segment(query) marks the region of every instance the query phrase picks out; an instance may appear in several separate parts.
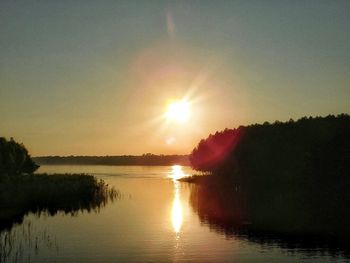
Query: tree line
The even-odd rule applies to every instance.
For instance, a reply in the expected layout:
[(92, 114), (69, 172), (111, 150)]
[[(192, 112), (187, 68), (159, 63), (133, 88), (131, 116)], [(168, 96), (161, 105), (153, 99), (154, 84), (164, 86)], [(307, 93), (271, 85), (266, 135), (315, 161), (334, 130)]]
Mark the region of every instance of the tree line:
[[(217, 132), (200, 141), (189, 157), (192, 167), (197, 170), (212, 173), (211, 179), (205, 182), (212, 185), (206, 189), (211, 193), (215, 190), (227, 209), (240, 210), (232, 213), (252, 222), (252, 226), (265, 230), (273, 230), (296, 233), (326, 234), (343, 237), (349, 239), (350, 231), (348, 225), (350, 221), (350, 116), (346, 114), (342, 114), (335, 116), (331, 115), (324, 117), (304, 117), (296, 121), (279, 122), (249, 125)], [(231, 205), (238, 197), (240, 201), (238, 205)]]
[(176, 165), (174, 164), (183, 165), (189, 165), (188, 155), (158, 155), (147, 153), (148, 154), (138, 155), (106, 156), (50, 156), (34, 157), (34, 160), (38, 163), (42, 165), (93, 165)]

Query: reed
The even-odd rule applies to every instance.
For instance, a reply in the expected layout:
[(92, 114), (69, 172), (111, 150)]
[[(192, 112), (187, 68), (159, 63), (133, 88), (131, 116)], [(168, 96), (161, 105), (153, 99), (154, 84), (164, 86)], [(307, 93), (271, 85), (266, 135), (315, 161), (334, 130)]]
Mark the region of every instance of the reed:
[(9, 227), (15, 222), (21, 222), (24, 215), (30, 212), (48, 212), (51, 216), (60, 211), (65, 213), (74, 214), (80, 211), (97, 211), (106, 204), (109, 200), (113, 200), (119, 197), (119, 192), (113, 188), (109, 187), (103, 180), (99, 180), (92, 175), (82, 174), (35, 174), (31, 175), (1, 176), (0, 187), (0, 229)]

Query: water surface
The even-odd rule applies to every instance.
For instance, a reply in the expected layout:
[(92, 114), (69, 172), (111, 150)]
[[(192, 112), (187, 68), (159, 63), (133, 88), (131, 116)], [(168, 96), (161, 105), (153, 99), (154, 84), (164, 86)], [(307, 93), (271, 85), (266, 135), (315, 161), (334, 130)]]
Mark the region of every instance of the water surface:
[[(7, 262), (165, 262), (350, 262), (344, 250), (330, 249), (323, 247), (308, 247), (301, 245), (286, 245), (286, 242), (266, 240), (240, 234), (229, 233), (216, 222), (214, 224), (197, 214), (199, 211), (190, 200), (191, 190), (193, 195), (193, 185), (178, 182), (175, 179), (194, 173), (189, 167), (173, 166), (148, 167), (138, 166), (42, 166), (38, 172), (59, 173), (90, 173), (102, 179), (120, 191), (120, 199), (108, 203), (98, 211), (80, 212), (73, 216), (61, 213), (51, 216), (44, 213), (40, 214), (30, 214), (25, 217), (23, 223), (15, 225), (9, 232), (3, 232), (1, 237), (11, 239), (12, 249), (7, 258)], [(0, 246), (0, 253), (7, 249)]]

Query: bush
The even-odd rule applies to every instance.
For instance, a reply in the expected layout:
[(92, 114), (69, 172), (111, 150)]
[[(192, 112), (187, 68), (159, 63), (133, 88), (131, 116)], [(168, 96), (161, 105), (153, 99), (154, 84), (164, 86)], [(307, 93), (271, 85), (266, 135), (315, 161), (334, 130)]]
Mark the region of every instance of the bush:
[(0, 137), (0, 175), (15, 175), (24, 173), (31, 174), (39, 168), (39, 167), (31, 158), (27, 150), (24, 145), (15, 142), (12, 137), (9, 141), (2, 137)]

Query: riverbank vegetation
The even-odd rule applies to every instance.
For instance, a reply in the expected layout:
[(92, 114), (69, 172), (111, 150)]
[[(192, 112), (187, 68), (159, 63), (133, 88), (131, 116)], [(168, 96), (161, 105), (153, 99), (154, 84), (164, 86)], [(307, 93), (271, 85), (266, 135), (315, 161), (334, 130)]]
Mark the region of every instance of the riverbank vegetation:
[(214, 218), (214, 221), (233, 222), (237, 225), (245, 225), (251, 229), (294, 235), (307, 235), (338, 240), (350, 241), (350, 230), (348, 226), (350, 219), (350, 115), (341, 114), (337, 116), (333, 116), (310, 118), (305, 117), (297, 121), (279, 122), (250, 125), (215, 133), (199, 143), (189, 157), (193, 168), (199, 171), (212, 173), (210, 176), (189, 178), (183, 180), (197, 183), (202, 187), (201, 194), (205, 193), (206, 198), (201, 197), (201, 206), (197, 204), (197, 208), (207, 213), (206, 218)]
[(15, 222), (21, 221), (24, 215), (30, 212), (36, 213), (39, 212), (46, 212), (53, 215), (60, 211), (68, 214), (73, 214), (79, 211), (96, 211), (107, 203), (108, 200), (113, 200), (118, 197), (118, 193), (114, 188), (110, 188), (101, 180), (97, 180), (93, 175), (79, 174), (35, 174), (30, 175), (2, 178), (0, 185), (0, 227), (6, 227), (10, 226)]
[(0, 229), (11, 227), (14, 223), (23, 221), (23, 216), (30, 212), (37, 213), (46, 212), (53, 215), (59, 212), (74, 214), (79, 211), (96, 211), (110, 200), (118, 199), (119, 193), (113, 188), (109, 188), (104, 181), (96, 179), (94, 176), (85, 174), (32, 174), (38, 167), (29, 156), (28, 152), (22, 144), (18, 144), (12, 139), (8, 141), (4, 138), (0, 138), (0, 153), (1, 153), (0, 166)]
[(3, 137), (0, 137), (0, 175), (9, 174), (13, 175), (25, 173), (32, 173), (37, 170), (39, 166), (33, 161), (24, 145), (16, 142), (11, 137), (10, 141)]

